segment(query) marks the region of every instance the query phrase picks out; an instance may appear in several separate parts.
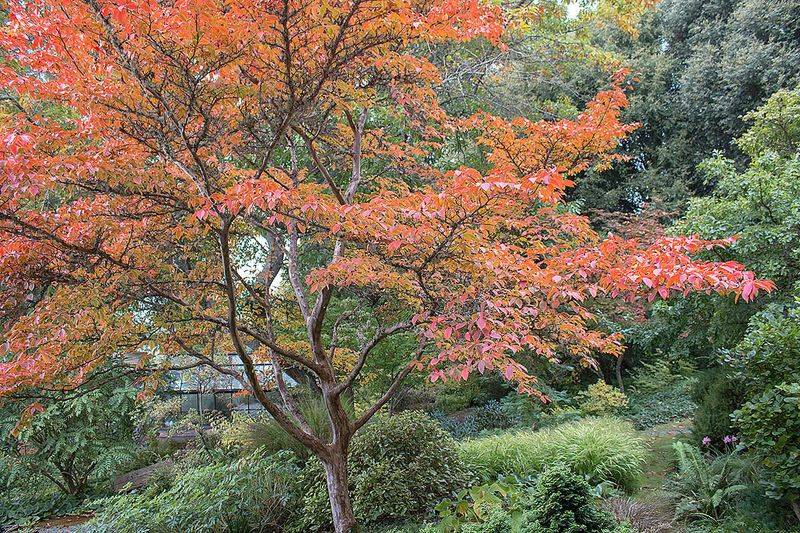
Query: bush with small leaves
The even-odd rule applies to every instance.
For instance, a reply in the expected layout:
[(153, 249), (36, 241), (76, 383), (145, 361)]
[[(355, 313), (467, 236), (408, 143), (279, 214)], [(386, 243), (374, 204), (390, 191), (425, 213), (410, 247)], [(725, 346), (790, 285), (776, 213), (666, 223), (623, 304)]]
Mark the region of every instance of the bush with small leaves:
[(675, 384), (686, 379), (686, 377), (695, 373), (696, 369), (691, 363), (679, 358), (672, 358), (675, 360), (669, 360), (659, 359), (651, 363), (642, 363), (642, 366), (636, 370), (628, 384), (629, 388), (639, 393), (651, 393), (663, 390), (670, 387)]
[[(353, 440), (348, 460), (350, 492), (355, 514), (361, 524), (370, 525), (382, 520), (413, 517), (430, 511), (442, 498), (471, 483), (473, 477), (458, 455), (455, 440), (433, 420), (421, 412), (408, 411), (392, 416), (380, 416), (361, 430)], [(331, 516), (323, 468), (318, 460), (310, 460), (298, 478), (300, 506), (290, 525), (290, 529), (297, 532), (325, 531), (330, 527)]]
[(440, 411), (431, 412), (431, 417), (439, 423), (450, 434), (457, 439), (478, 435), (482, 432), (509, 428), (519, 425), (521, 420), (515, 416), (514, 412), (507, 410), (503, 404), (496, 400), (491, 400), (485, 404), (456, 418), (447, 416)]
[(691, 417), (697, 409), (697, 404), (692, 400), (689, 391), (694, 381), (685, 379), (674, 383), (666, 388), (653, 392), (644, 393), (637, 391), (630, 395), (629, 407), (624, 416), (632, 422), (637, 429), (648, 429), (658, 425), (685, 419)]
[(608, 384), (603, 381), (599, 381), (586, 388), (588, 389), (578, 394), (579, 405), (581, 410), (588, 415), (606, 415), (615, 414), (625, 409), (628, 405), (628, 400), (627, 396), (614, 386)]
[(692, 430), (695, 443), (700, 443), (704, 437), (708, 437), (714, 442), (721, 442), (725, 436), (737, 434), (738, 430), (731, 418), (732, 414), (744, 403), (745, 395), (742, 384), (735, 380), (730, 372), (720, 369), (714, 369), (706, 372), (695, 385), (692, 395), (698, 406), (693, 421)]
[(613, 515), (595, 506), (593, 500), (591, 488), (583, 476), (577, 473), (564, 463), (556, 463), (544, 471), (539, 480), (530, 506), (531, 510), (523, 515), (521, 531), (534, 531), (538, 533), (601, 533), (614, 531), (616, 524)]

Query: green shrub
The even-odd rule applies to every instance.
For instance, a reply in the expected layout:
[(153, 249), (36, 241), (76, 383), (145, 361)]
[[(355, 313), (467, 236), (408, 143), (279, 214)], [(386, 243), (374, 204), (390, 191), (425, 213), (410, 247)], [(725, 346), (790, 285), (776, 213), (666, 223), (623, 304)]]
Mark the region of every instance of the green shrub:
[(578, 394), (579, 405), (582, 412), (589, 415), (609, 415), (614, 414), (624, 409), (628, 406), (628, 397), (618, 389), (602, 381), (598, 381), (587, 388), (588, 389)]
[(0, 454), (0, 524), (6, 525), (27, 526), (32, 524), (43, 518), (56, 514), (63, 514), (74, 511), (81, 503), (73, 496), (64, 494), (57, 489), (51, 481), (42, 476), (33, 474), (28, 469), (20, 469), (16, 464), (18, 459), (12, 456)]
[(542, 416), (543, 404), (540, 400), (533, 398), (526, 394), (520, 394), (513, 391), (499, 400), (501, 409), (506, 417), (514, 421), (516, 425), (526, 425), (531, 426)]
[(494, 482), (477, 485), (461, 490), (451, 499), (447, 498), (434, 507), (440, 519), (438, 528), (446, 532), (459, 531), (493, 531), (497, 528), (505, 526), (507, 530), (519, 524), (522, 514), (526, 510), (530, 494), (531, 479), (520, 479), (516, 477), (501, 477)]
[(635, 372), (632, 378), (628, 383), (630, 388), (638, 393), (652, 393), (666, 389), (685, 379), (686, 376), (691, 375), (695, 371), (693, 367), (682, 359), (675, 361), (670, 361), (659, 359), (652, 363), (643, 363), (641, 367)]
[(731, 355), (726, 362), (752, 395), (756, 395), (775, 385), (785, 382), (800, 382), (800, 297), (800, 285), (796, 290), (789, 293), (796, 297), (792, 305), (771, 305), (750, 320), (746, 336)]
[(492, 400), (498, 400), (508, 393), (508, 385), (495, 376), (488, 374), (484, 376), (474, 376), (466, 381), (448, 381), (435, 387), (435, 396), (434, 409), (448, 415), (465, 409), (472, 406), (480, 406)]
[[(436, 503), (459, 488), (470, 485), (472, 476), (459, 458), (455, 441), (438, 424), (423, 413), (409, 411), (393, 416), (379, 416), (354, 437), (348, 459), (350, 491), (355, 515), (361, 524), (370, 525), (382, 520), (411, 517), (430, 511)], [(299, 478), (300, 508), (291, 525), (291, 529), (297, 531), (323, 531), (330, 527), (331, 517), (323, 467), (318, 460), (308, 461)]]
[(737, 495), (736, 504), (719, 520), (704, 519), (687, 523), (686, 533), (731, 533), (735, 532), (760, 533), (782, 533), (797, 532), (797, 520), (786, 503), (769, 498), (764, 495), (762, 488), (757, 485), (748, 485), (747, 489)]
[(519, 530), (515, 526), (513, 518), (511, 514), (505, 510), (499, 508), (491, 511), (488, 515), (485, 521), (481, 522), (469, 523), (462, 526), (460, 530), (461, 533), (507, 533), (514, 530)]
[(262, 532), (275, 531), (285, 520), (292, 502), (292, 486), (298, 471), (293, 454), (284, 452), (271, 456), (258, 452), (229, 464), (219, 463), (198, 467), (179, 474), (167, 489), (158, 493), (159, 488), (149, 488), (138, 494), (118, 496), (99, 501), (97, 515), (86, 527), (88, 532), (131, 533), (248, 532)]
[(740, 383), (734, 380), (728, 370), (716, 369), (704, 373), (695, 385), (692, 395), (698, 406), (694, 417), (692, 430), (694, 439), (697, 444), (707, 437), (716, 443), (721, 442), (725, 436), (738, 434), (730, 416), (744, 403), (743, 389)]
[(741, 428), (741, 436), (743, 443), (751, 449), (764, 468), (764, 481), (769, 496), (776, 498), (786, 497), (789, 501), (796, 500), (800, 494), (800, 383), (784, 383), (777, 386), (748, 402), (734, 415)]
[(45, 403), (44, 411), (38, 414), (16, 434), (14, 430), (20, 418), (20, 402), (9, 402), (0, 406), (0, 453), (14, 458), (10, 465), (18, 478), (38, 477), (52, 480), (52, 486), (79, 501), (89, 495), (96, 495), (110, 488), (110, 482), (124, 464), (137, 455), (133, 441), (133, 427), (131, 413), (136, 392), (132, 386), (112, 383), (73, 398)]
[(442, 427), (456, 439), (478, 435), (482, 432), (500, 429), (507, 429), (521, 424), (520, 419), (516, 418), (513, 411), (507, 410), (503, 404), (496, 400), (491, 400), (484, 405), (478, 407), (458, 418), (450, 417), (439, 411), (434, 411), (431, 415)]
[(545, 469), (539, 480), (528, 512), (523, 517), (522, 531), (534, 531), (538, 533), (599, 533), (613, 531), (616, 525), (613, 516), (609, 512), (599, 509), (593, 505), (591, 488), (583, 476), (577, 473), (564, 463), (557, 463)]
[(540, 473), (548, 466), (562, 461), (580, 474), (587, 476), (590, 482), (596, 485), (609, 481), (621, 489), (629, 491), (638, 485), (645, 456), (644, 444), (630, 424), (613, 418), (590, 418), (539, 431), (519, 431), (467, 440), (460, 443), (460, 455), (468, 465), (487, 480), (495, 479), (499, 475), (513, 475), (524, 477)]
[(550, 411), (543, 415), (538, 422), (538, 428), (541, 429), (559, 426), (571, 422), (575, 422), (584, 418), (583, 412), (579, 409), (572, 407), (553, 407)]
[(547, 467), (539, 477), (522, 479), (514, 477), (501, 478), (495, 482), (470, 487), (459, 492), (453, 500), (448, 498), (435, 507), (441, 519), (437, 529), (446, 533), (514, 533), (543, 532), (611, 532), (615, 527), (615, 519), (611, 513), (594, 507), (594, 491), (584, 477), (561, 462)]

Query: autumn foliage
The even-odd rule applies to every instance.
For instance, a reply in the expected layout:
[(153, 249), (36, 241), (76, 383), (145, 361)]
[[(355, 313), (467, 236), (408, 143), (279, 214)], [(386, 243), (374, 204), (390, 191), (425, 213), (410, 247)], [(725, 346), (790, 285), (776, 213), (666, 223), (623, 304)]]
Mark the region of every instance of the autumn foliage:
[[(232, 373), (215, 359), (218, 353), (234, 352), (245, 366), (236, 376), (282, 424), (317, 453), (329, 469), (329, 488), (342, 487), (333, 466), (355, 431), (390, 398), (400, 380), (415, 367), (436, 381), (496, 370), (528, 392), (537, 392), (529, 362), (569, 360), (592, 366), (598, 354), (619, 354), (621, 337), (597, 329), (590, 303), (600, 298), (651, 299), (696, 291), (716, 292), (749, 299), (772, 286), (736, 264), (694, 260), (694, 254), (731, 242), (667, 237), (651, 243), (596, 235), (586, 218), (564, 208), (564, 194), (584, 170), (612, 165), (619, 142), (634, 126), (620, 122), (626, 99), (623, 72), (574, 119), (554, 121), (508, 120), (481, 112), (464, 120), (449, 117), (436, 102), (437, 69), (419, 53), (441, 41), (485, 39), (502, 47), (503, 12), (475, 1), (429, 0), (12, 0), (0, 40), (4, 54), (0, 82), (9, 92), (0, 129), (0, 307), (5, 317), (0, 396), (31, 388), (77, 388), (105, 364), (126, 365), (134, 353), (136, 370), (152, 376), (151, 387), (164, 370), (194, 364)], [(414, 334), (418, 346), (388, 391), (354, 422), (345, 417), (338, 397), (353, 384), (375, 346), (395, 334)], [(306, 371), (321, 388), (331, 415), (332, 442), (322, 442), (304, 423), (278, 373), (261, 376), (253, 367), (259, 360)], [(371, 310), (370, 337), (358, 346), (339, 346), (336, 329), (354, 315), (327, 313), (333, 301), (346, 297)], [(487, 156), (483, 168), (462, 166), (449, 141), (456, 133), (476, 140)], [(288, 342), (275, 302), (279, 292), (282, 306), (288, 297), (303, 329), (303, 340)], [(335, 368), (337, 348), (357, 354), (345, 373)], [(272, 385), (284, 392), (281, 406), (262, 393)], [(345, 511), (336, 528), (353, 521)]]

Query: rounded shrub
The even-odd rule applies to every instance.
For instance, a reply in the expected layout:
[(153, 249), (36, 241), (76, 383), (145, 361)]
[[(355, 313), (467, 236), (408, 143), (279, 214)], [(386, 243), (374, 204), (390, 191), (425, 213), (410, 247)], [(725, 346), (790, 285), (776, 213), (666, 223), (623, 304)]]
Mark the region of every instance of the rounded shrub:
[(594, 506), (591, 488), (583, 476), (577, 473), (564, 463), (559, 462), (547, 468), (539, 478), (530, 506), (531, 510), (523, 515), (522, 531), (534, 531), (538, 533), (603, 533), (613, 531), (616, 525), (613, 515)]
[(586, 414), (591, 415), (605, 415), (614, 414), (628, 407), (628, 400), (627, 396), (614, 386), (608, 384), (601, 380), (589, 386), (586, 391), (581, 392), (578, 396), (580, 409)]
[[(460, 488), (469, 485), (474, 478), (459, 457), (456, 444), (452, 437), (424, 413), (408, 411), (393, 416), (379, 415), (355, 436), (351, 445), (348, 461), (350, 491), (355, 515), (361, 524), (374, 524), (379, 521), (410, 517), (428, 512), (443, 498)], [(294, 531), (324, 531), (330, 527), (331, 517), (323, 467), (318, 460), (310, 460), (299, 476), (300, 507), (290, 527)]]

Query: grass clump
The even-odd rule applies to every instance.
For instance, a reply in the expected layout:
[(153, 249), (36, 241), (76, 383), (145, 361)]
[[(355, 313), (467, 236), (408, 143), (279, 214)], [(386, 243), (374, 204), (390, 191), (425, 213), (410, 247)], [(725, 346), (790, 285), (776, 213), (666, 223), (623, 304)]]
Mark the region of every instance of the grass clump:
[(638, 486), (646, 453), (644, 443), (629, 423), (613, 418), (589, 418), (538, 431), (519, 431), (467, 440), (460, 443), (460, 454), (466, 464), (485, 479), (493, 479), (500, 475), (513, 475), (524, 477), (538, 474), (554, 463), (562, 462), (597, 486), (608, 481), (620, 489), (630, 492)]

